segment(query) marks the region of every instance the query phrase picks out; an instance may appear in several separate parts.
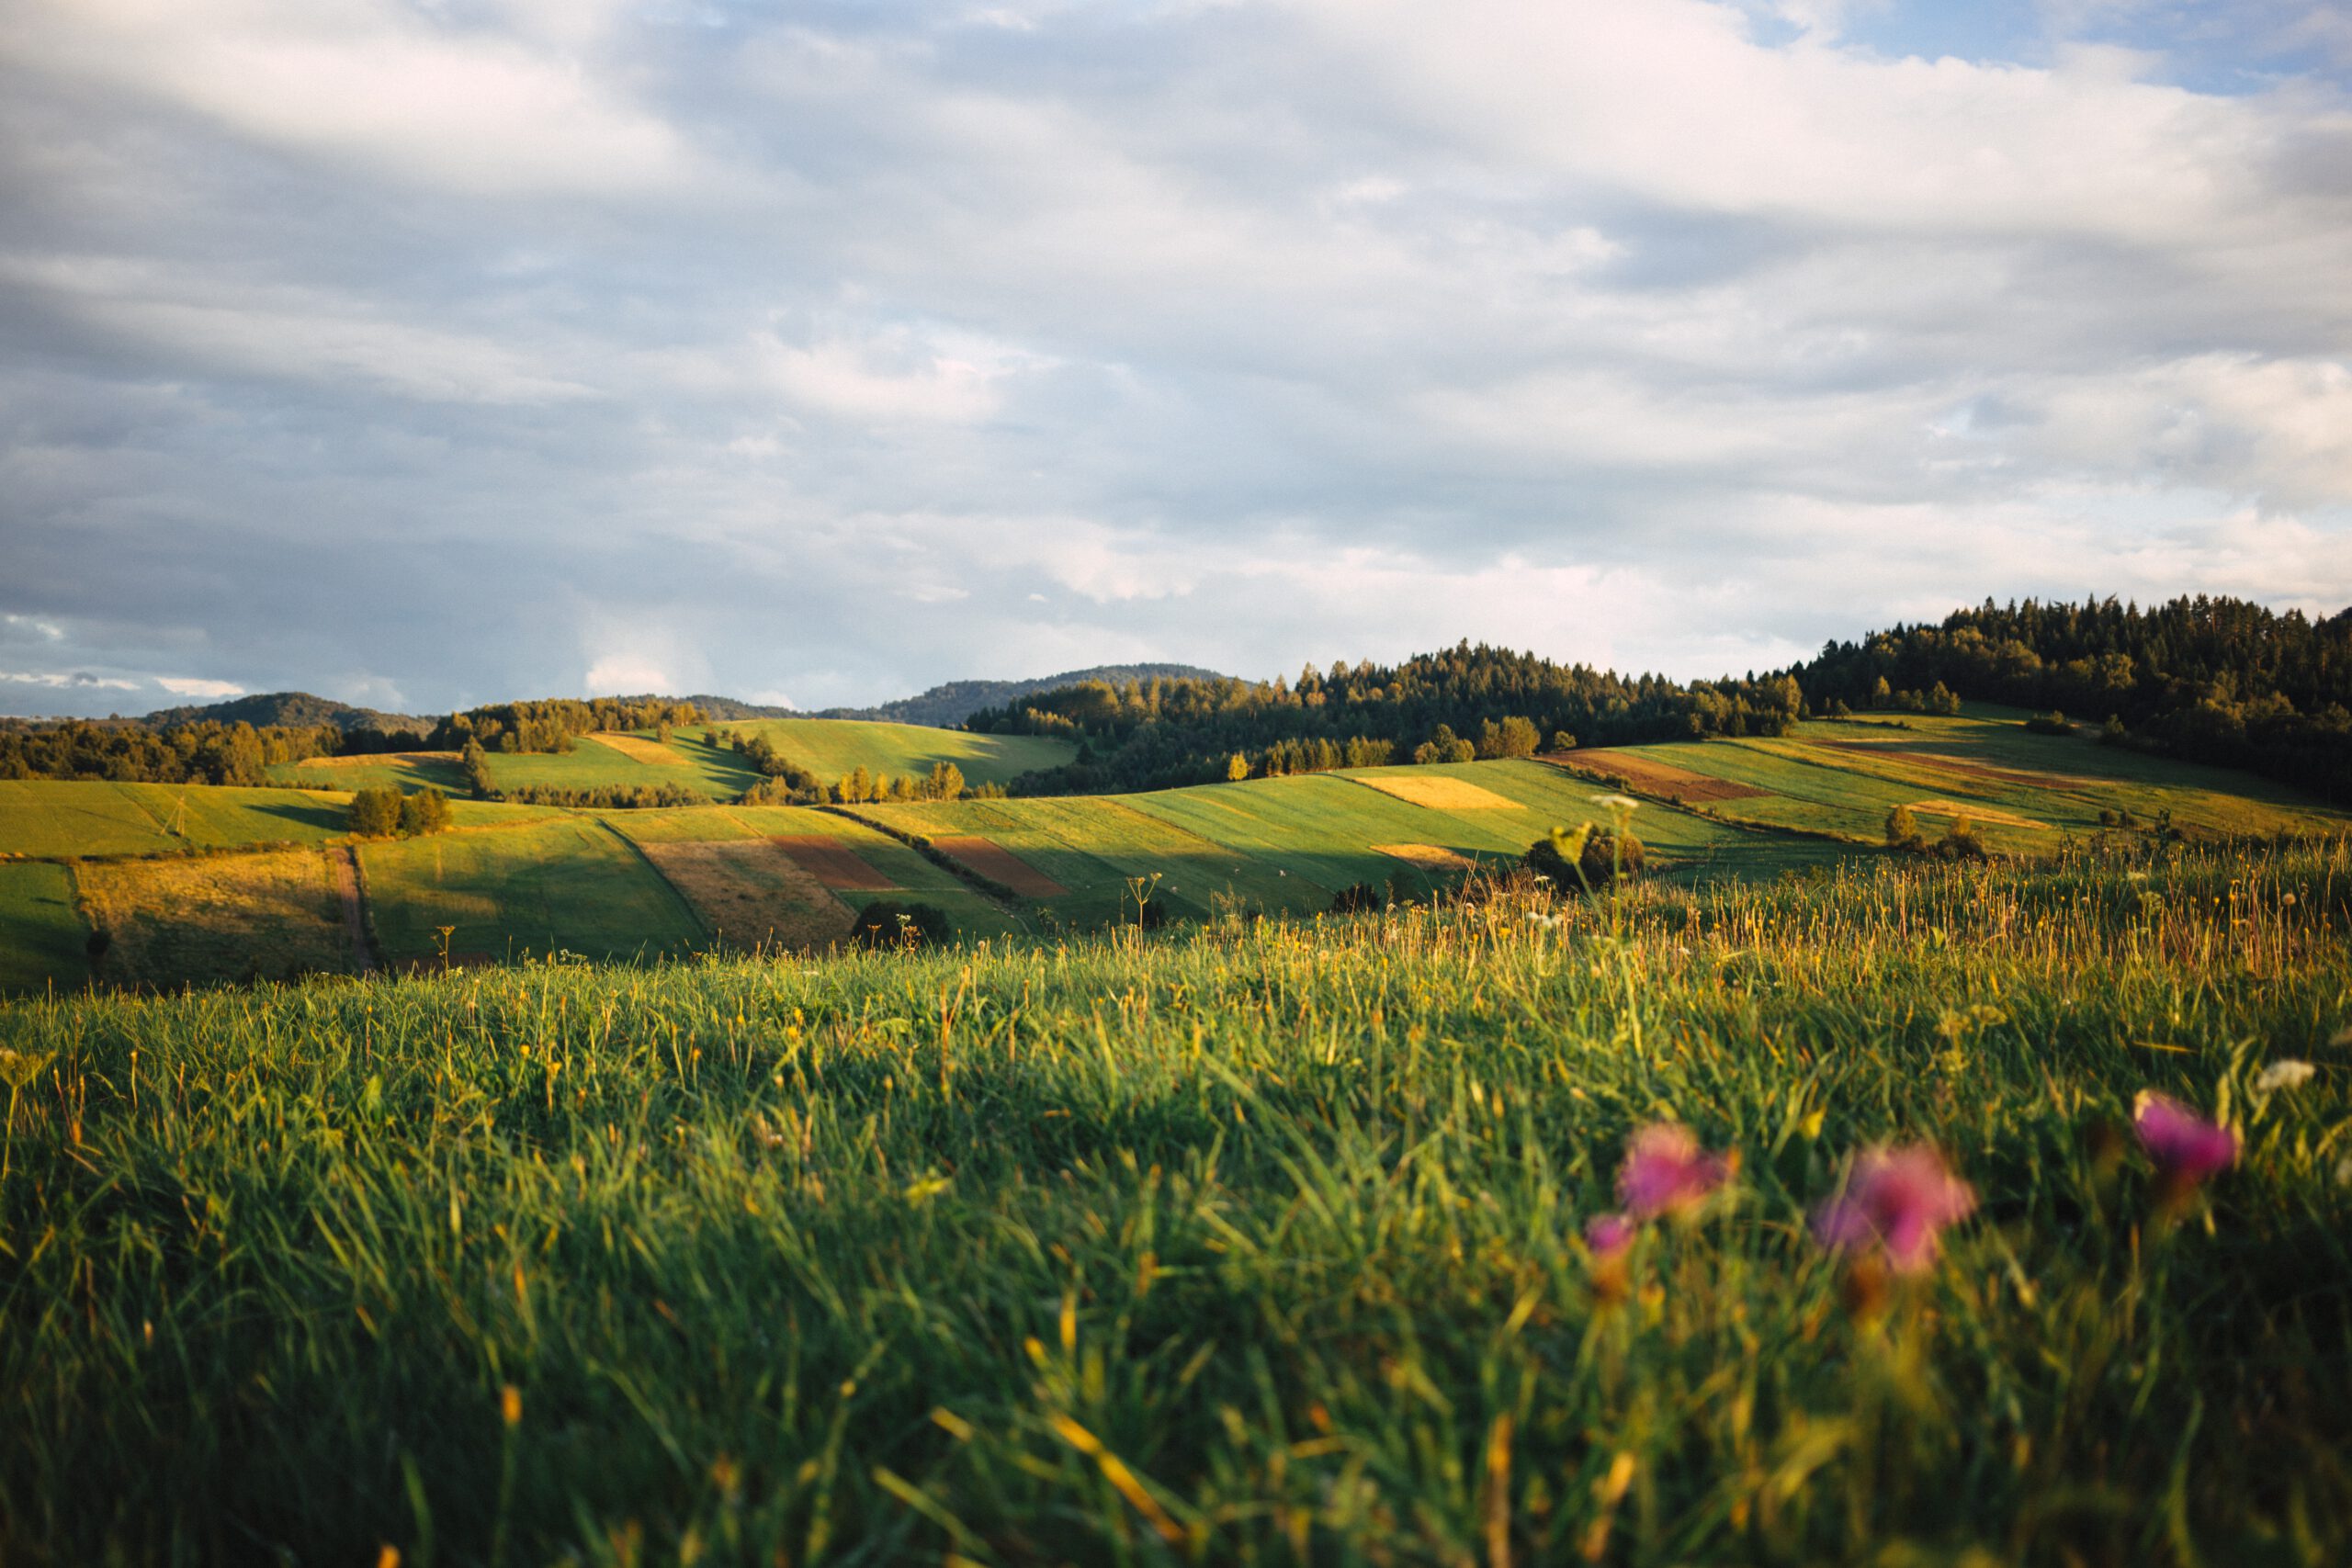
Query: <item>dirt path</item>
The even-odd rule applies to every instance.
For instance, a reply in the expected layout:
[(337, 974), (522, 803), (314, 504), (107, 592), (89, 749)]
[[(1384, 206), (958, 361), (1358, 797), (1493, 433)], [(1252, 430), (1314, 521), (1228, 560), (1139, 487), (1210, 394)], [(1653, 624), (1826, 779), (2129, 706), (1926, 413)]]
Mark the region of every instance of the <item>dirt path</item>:
[(350, 846), (338, 846), (328, 851), (356, 970), (361, 976), (372, 976), (378, 969), (368, 939), (354, 853)]

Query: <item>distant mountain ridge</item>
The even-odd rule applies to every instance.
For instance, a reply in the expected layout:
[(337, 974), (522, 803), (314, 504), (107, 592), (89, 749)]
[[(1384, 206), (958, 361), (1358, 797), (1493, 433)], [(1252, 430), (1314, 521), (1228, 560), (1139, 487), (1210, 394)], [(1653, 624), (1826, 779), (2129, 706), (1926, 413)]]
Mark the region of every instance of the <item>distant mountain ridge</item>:
[[(867, 708), (839, 707), (823, 710), (810, 716), (864, 719), (950, 728), (959, 727), (973, 713), (1008, 704), (1019, 698), (1096, 680), (1114, 684), (1155, 679), (1223, 680), (1227, 678), (1205, 668), (1176, 663), (1136, 663), (1094, 667), (1027, 680), (968, 680), (943, 683), (919, 694)], [(782, 716), (763, 712), (744, 716)]]
[(406, 729), (422, 734), (434, 728), (434, 720), (414, 716), (388, 713), (299, 692), (283, 692), (243, 696), (213, 704), (175, 706), (149, 713), (138, 721), (156, 729), (209, 721), (229, 724), (246, 723), (256, 727), (310, 728), (331, 725), (345, 732), (371, 728), (388, 733)]

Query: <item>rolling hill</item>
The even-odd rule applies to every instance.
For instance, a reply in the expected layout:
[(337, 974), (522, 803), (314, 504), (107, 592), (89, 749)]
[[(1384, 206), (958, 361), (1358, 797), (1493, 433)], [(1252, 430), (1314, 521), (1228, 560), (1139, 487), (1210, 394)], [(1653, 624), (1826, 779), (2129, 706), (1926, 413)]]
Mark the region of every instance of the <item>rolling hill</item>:
[(869, 708), (838, 708), (827, 710), (820, 716), (868, 719), (946, 728), (960, 726), (973, 713), (1006, 705), (1023, 697), (1091, 682), (1117, 684), (1158, 679), (1220, 681), (1227, 678), (1201, 667), (1170, 663), (1137, 663), (1092, 667), (1029, 680), (968, 680), (943, 683), (918, 694)]
[[(1624, 792), (1657, 875), (1670, 882), (1764, 879), (1882, 855), (1888, 813), (1905, 807), (1931, 840), (1965, 816), (1995, 854), (2034, 860), (2103, 833), (2145, 851), (2176, 836), (2205, 840), (2346, 833), (2352, 817), (2279, 784), (2066, 736), (2031, 733), (2015, 710), (1973, 707), (1959, 715), (1800, 722), (1775, 737), (1580, 750), (1544, 758), (1350, 770), (1135, 794), (803, 807), (709, 805), (662, 810), (571, 810), (458, 802), (453, 833), (348, 844), (342, 835), (345, 792), (45, 782), (0, 783), (0, 966), (6, 986), (199, 982), (325, 968), (491, 962), (548, 953), (627, 961), (724, 947), (822, 947), (843, 937), (854, 913), (879, 900), (933, 904), (967, 937), (1069, 932), (1150, 917), (1200, 919), (1227, 911), (1324, 912), (1353, 889), (1423, 898), (1476, 865), (1511, 863), (1550, 829), (1603, 817), (1600, 796)], [(713, 727), (759, 731), (821, 773), (854, 766), (905, 773), (950, 759), (974, 781), (1023, 772), (1058, 741), (797, 717)], [(586, 738), (571, 754), (494, 757), (508, 777), (578, 783), (660, 774), (731, 795), (748, 774), (738, 754), (695, 731), (662, 745), (648, 737)], [(429, 781), (446, 758), (360, 759), (297, 772), (343, 785)], [(83, 951), (95, 924), (117, 949), (93, 964)]]

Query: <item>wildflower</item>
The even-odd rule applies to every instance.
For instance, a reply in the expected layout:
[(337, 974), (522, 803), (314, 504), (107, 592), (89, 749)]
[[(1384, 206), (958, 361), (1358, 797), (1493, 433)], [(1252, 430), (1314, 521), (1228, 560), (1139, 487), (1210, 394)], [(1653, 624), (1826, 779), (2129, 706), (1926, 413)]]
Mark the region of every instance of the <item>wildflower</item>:
[(2143, 1146), (2156, 1169), (2167, 1205), (2178, 1202), (2206, 1179), (2234, 1162), (2239, 1149), (2235, 1133), (2198, 1114), (2166, 1095), (2143, 1090), (2135, 1103), (2133, 1123)]
[(2232, 1131), (2202, 1117), (2173, 1099), (2158, 1092), (2143, 1090), (2135, 1101), (2133, 1122), (2145, 1152), (2161, 1171), (2180, 1173), (2199, 1182), (2234, 1163), (2239, 1142)]
[(1637, 1233), (1636, 1223), (1623, 1213), (1607, 1213), (1592, 1216), (1585, 1224), (1583, 1234), (1586, 1244), (1597, 1259), (1607, 1259), (1619, 1257), (1630, 1247)]
[(2312, 1063), (2299, 1059), (2282, 1058), (2268, 1065), (2257, 1077), (2255, 1086), (2257, 1091), (2267, 1094), (2279, 1089), (2298, 1087), (2311, 1079), (2317, 1071)]
[(1917, 1273), (1931, 1266), (1937, 1255), (1939, 1233), (1973, 1213), (1976, 1201), (1973, 1189), (1951, 1173), (1940, 1153), (1930, 1145), (1917, 1144), (1892, 1149), (1872, 1148), (1859, 1156), (1839, 1192), (1815, 1214), (1815, 1232), (1823, 1246), (1840, 1251), (1875, 1248), (1896, 1273)]
[(1694, 1133), (1679, 1123), (1662, 1122), (1640, 1129), (1628, 1140), (1626, 1155), (1618, 1175), (1617, 1188), (1629, 1213), (1636, 1220), (1685, 1212), (1695, 1206), (1723, 1184), (1736, 1168), (1736, 1157), (1702, 1151)]

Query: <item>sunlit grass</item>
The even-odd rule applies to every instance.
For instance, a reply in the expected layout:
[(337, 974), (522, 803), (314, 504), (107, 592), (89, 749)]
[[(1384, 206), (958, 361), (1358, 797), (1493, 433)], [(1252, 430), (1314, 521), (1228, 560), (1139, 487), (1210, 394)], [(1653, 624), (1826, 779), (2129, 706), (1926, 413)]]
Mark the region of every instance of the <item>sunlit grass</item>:
[[(2343, 1028), (2352, 1021), (2352, 853), (2341, 843), (2004, 869), (1878, 864), (1776, 883), (1645, 887), (1600, 906), (1509, 892), (1473, 905), (896, 955), (605, 969), (546, 965), (413, 980), (21, 1004), (0, 1012), (0, 1044), (50, 1063), (23, 1089), (0, 1206), (0, 1553), (14, 1561), (667, 1561), (1769, 1562), (2335, 1562), (2352, 1548), (2352, 1170)], [(1939, 1149), (1976, 1202), (1925, 1269), (1863, 1302), (1812, 1224), (1860, 1149), (1918, 1143)], [(1640, 1230), (1613, 1284), (1581, 1228), (1612, 1208), (1627, 1135), (1659, 1121), (1739, 1161), (1729, 1186)], [(2238, 1163), (2170, 1213), (2127, 1129), (2143, 1089), (2231, 1122)]]

